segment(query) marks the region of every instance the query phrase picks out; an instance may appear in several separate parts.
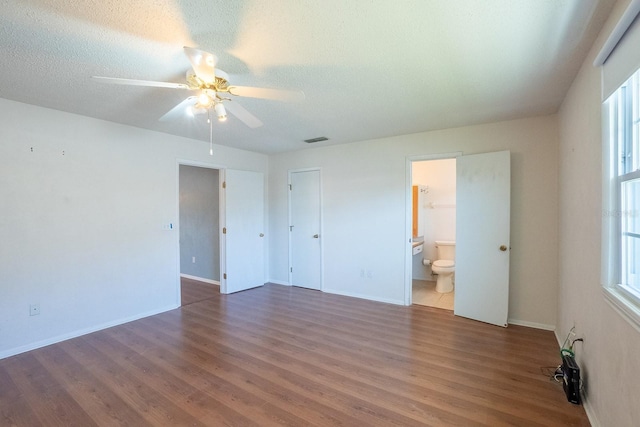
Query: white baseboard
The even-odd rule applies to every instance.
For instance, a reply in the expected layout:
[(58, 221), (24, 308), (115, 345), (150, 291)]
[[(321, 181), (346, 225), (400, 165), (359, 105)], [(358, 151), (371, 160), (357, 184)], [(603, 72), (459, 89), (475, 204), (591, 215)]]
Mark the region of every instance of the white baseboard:
[(555, 330), (554, 333), (555, 337), (558, 342), (559, 349), (561, 349), (563, 344), (563, 339), (562, 341), (558, 335), (559, 330)]
[[(515, 319), (508, 319), (508, 324), (509, 324), (528, 327), (538, 329), (552, 331), (556, 332), (556, 328), (555, 325), (544, 324), (540, 323), (526, 321)], [(557, 339), (557, 335), (556, 333), (556, 337)]]
[(175, 309), (180, 307), (174, 304), (173, 305), (128, 317), (108, 322), (87, 328), (78, 330), (43, 340), (24, 345), (0, 352), (0, 359), (5, 358), (36, 349), (60, 342), (105, 329), (123, 324), (143, 318), (151, 316)]
[(398, 305), (405, 305), (403, 300), (399, 300), (382, 298), (373, 297), (369, 295), (365, 295), (354, 293), (339, 291), (331, 289), (321, 289), (322, 292), (351, 297), (353, 297), (367, 300)]
[(584, 408), (590, 423), (592, 427), (601, 427), (601, 425), (598, 420), (592, 407), (588, 399), (587, 400), (583, 400), (582, 404)]
[[(351, 297), (373, 301), (398, 305), (404, 305), (404, 301), (372, 297), (368, 295), (339, 291), (332, 289), (321, 288), (320, 291), (321, 292)], [(269, 280), (268, 284), (269, 283), (286, 286), (293, 286), (288, 282), (273, 280)]]
[(193, 280), (195, 281), (207, 283), (220, 286), (220, 282), (211, 279), (203, 278), (196, 276), (189, 275), (185, 274), (180, 274), (180, 277), (183, 278)]

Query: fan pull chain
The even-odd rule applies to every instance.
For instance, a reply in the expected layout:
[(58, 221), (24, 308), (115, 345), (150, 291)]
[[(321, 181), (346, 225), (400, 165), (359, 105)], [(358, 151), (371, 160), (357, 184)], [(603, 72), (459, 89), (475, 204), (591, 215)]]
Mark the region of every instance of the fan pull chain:
[(208, 119), (210, 130), (210, 142), (209, 153), (212, 157), (213, 155), (213, 123), (211, 119), (211, 109), (208, 109)]

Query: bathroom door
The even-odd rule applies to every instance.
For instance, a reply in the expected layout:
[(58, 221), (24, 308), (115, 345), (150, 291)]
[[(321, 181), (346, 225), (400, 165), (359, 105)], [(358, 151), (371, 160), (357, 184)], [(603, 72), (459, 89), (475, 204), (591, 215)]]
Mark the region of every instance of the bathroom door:
[(322, 237), (320, 227), (321, 223), (320, 184), (320, 170), (305, 170), (303, 171), (290, 171), (289, 178), (290, 233), (290, 265), (289, 280), (291, 285), (319, 290), (321, 289), (321, 245)]
[(456, 228), (456, 260), (454, 309), (454, 314), (488, 323), (506, 327), (508, 318), (510, 227), (510, 151), (499, 152), (457, 157), (456, 167), (456, 203), (457, 207)]
[(221, 263), (223, 273), (221, 279), (221, 293), (232, 293), (260, 286), (265, 283), (264, 252), (264, 178), (263, 173), (224, 169), (223, 187), (221, 191), (221, 202), (224, 206), (223, 212), (224, 216), (220, 221), (223, 225), (221, 235)]

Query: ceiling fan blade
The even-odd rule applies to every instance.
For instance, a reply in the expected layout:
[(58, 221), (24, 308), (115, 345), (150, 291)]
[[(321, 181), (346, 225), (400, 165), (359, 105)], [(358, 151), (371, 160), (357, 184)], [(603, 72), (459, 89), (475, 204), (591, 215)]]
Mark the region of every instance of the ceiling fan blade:
[(152, 87), (174, 88), (179, 89), (189, 89), (188, 85), (182, 83), (160, 82), (156, 81), (138, 80), (133, 79), (117, 78), (96, 76), (92, 76), (92, 78), (101, 82), (105, 83), (125, 85), (143, 86)]
[(228, 92), (233, 95), (240, 96), (257, 98), (274, 100), (291, 102), (304, 100), (305, 96), (304, 92), (300, 91), (285, 90), (279, 89), (274, 89), (240, 86), (229, 86)]
[(240, 105), (231, 100), (224, 103), (226, 110), (235, 116), (249, 127), (252, 128), (256, 128), (261, 126), (264, 124), (260, 120)]
[(184, 118), (189, 116), (192, 107), (196, 104), (197, 100), (197, 96), (190, 96), (181, 102), (166, 113), (161, 117), (160, 117), (159, 121), (169, 121)]
[(184, 50), (197, 76), (203, 81), (208, 84), (212, 84), (215, 80), (215, 67), (218, 61), (218, 58), (212, 54), (198, 49), (184, 46)]

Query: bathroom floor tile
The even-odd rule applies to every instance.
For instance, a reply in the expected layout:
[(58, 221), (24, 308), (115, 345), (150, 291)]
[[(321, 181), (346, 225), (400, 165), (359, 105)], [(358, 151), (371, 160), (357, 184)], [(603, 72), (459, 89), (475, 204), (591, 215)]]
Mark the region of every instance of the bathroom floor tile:
[(449, 310), (453, 310), (454, 304), (454, 295), (455, 291), (444, 294), (440, 293), (435, 290), (436, 282), (432, 281), (413, 280), (412, 299), (413, 303), (416, 304), (434, 307)]

